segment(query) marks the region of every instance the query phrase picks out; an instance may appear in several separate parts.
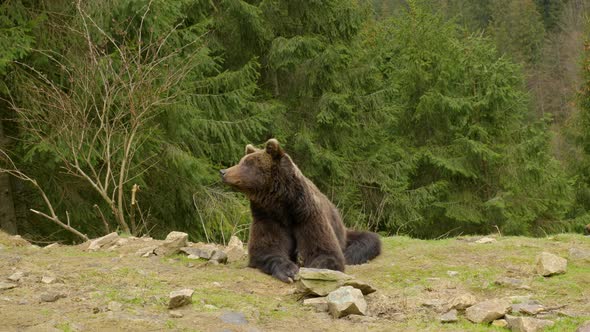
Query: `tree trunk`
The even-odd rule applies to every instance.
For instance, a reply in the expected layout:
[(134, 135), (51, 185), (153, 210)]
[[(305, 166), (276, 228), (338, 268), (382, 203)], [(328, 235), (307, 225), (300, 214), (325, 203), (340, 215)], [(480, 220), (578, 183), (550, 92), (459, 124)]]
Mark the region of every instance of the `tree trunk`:
[[(10, 174), (5, 173), (0, 173), (0, 228), (10, 234), (17, 234), (17, 227), (15, 210), (13, 200)], [(8, 140), (5, 136), (1, 119), (0, 120), (0, 149), (6, 150), (8, 147)]]

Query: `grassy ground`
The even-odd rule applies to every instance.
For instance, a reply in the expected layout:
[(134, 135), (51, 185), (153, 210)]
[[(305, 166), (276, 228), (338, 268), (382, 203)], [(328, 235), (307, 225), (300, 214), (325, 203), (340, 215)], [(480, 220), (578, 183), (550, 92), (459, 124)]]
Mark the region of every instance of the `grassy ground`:
[[(225, 329), (235, 331), (497, 331), (504, 330), (486, 325), (475, 325), (461, 317), (458, 323), (444, 325), (438, 322), (439, 314), (421, 305), (427, 300), (438, 299), (447, 301), (457, 294), (471, 292), (480, 300), (517, 295), (528, 295), (549, 307), (562, 307), (551, 319), (557, 323), (549, 331), (571, 331), (590, 318), (590, 261), (569, 259), (567, 273), (549, 278), (538, 277), (533, 271), (535, 256), (543, 250), (568, 258), (568, 250), (573, 247), (590, 251), (590, 237), (569, 234), (540, 239), (517, 237), (502, 237), (492, 244), (476, 244), (465, 239), (451, 239), (427, 241), (398, 237), (384, 239), (384, 253), (369, 264), (348, 267), (346, 272), (373, 285), (378, 291), (367, 296), (371, 320), (361, 322), (349, 319), (332, 319), (327, 313), (319, 313), (303, 307), (293, 285), (285, 284), (246, 266), (245, 261), (215, 266), (177, 256), (166, 258), (141, 258), (132, 254), (139, 248), (151, 244), (142, 240), (131, 241), (129, 246), (110, 252), (84, 252), (81, 247), (34, 248), (0, 233), (0, 281), (16, 271), (23, 271), (27, 273), (16, 288), (0, 291), (0, 331), (117, 331), (220, 331)], [(180, 308), (183, 318), (171, 318), (167, 309), (168, 293), (183, 288), (195, 289), (192, 305)], [(504, 276), (525, 278), (531, 290), (495, 285), (494, 280)], [(242, 312), (249, 323), (241, 325), (225, 323), (219, 317), (229, 311)], [(67, 296), (51, 303), (38, 301), (43, 292), (58, 292)], [(59, 282), (48, 285), (40, 282), (41, 277), (48, 274), (58, 276)], [(106, 309), (112, 300), (123, 305), (121, 309), (113, 311)], [(457, 276), (448, 276), (448, 270), (460, 272)]]

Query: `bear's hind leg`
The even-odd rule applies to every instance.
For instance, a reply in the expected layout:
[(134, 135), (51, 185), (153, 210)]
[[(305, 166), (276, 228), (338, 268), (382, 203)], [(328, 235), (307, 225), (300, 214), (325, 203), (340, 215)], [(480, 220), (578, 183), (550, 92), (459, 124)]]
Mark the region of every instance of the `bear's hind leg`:
[(345, 265), (344, 257), (338, 241), (329, 223), (321, 221), (310, 219), (294, 228), (294, 232), (297, 244), (297, 249), (303, 258), (303, 266), (310, 268), (315, 268), (335, 270), (340, 271), (344, 271)]

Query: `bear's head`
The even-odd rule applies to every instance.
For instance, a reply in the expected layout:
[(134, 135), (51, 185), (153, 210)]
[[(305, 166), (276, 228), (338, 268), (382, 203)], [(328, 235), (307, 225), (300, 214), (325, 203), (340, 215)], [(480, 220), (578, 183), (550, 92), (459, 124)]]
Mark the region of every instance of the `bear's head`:
[(227, 169), (220, 170), (223, 182), (244, 193), (250, 194), (271, 189), (276, 181), (279, 170), (288, 158), (276, 139), (271, 139), (267, 141), (264, 149), (258, 149), (249, 144), (246, 146), (245, 155), (238, 164)]

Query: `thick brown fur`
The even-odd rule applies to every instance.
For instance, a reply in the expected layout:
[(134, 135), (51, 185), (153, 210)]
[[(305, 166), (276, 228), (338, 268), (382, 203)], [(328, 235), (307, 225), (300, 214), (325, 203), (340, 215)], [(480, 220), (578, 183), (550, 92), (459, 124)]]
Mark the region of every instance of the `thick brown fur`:
[(584, 233), (587, 235), (590, 235), (590, 224), (587, 224), (584, 229)]
[(298, 271), (297, 258), (301, 256), (304, 267), (323, 268), (344, 271), (344, 264), (361, 264), (380, 254), (381, 246), (379, 237), (375, 233), (346, 230), (336, 207), (311, 181), (304, 176), (289, 156), (282, 149), (277, 140), (272, 139), (267, 142), (264, 150), (257, 149), (250, 145), (246, 146), (246, 154), (238, 164), (220, 172), (225, 183), (246, 194), (250, 201), (253, 220), (250, 230), (249, 249), (250, 267), (255, 267), (285, 282), (292, 280)]

